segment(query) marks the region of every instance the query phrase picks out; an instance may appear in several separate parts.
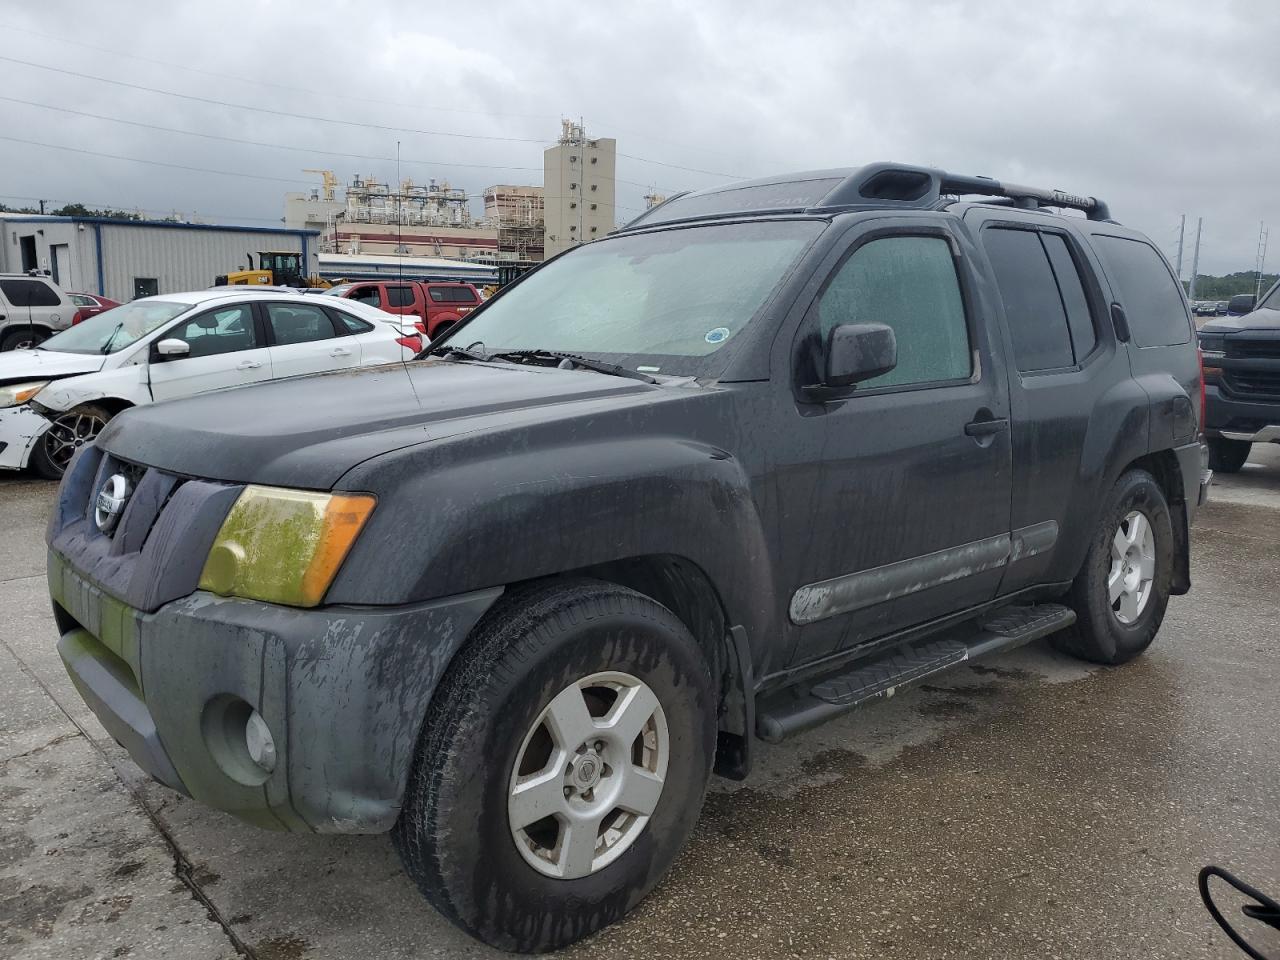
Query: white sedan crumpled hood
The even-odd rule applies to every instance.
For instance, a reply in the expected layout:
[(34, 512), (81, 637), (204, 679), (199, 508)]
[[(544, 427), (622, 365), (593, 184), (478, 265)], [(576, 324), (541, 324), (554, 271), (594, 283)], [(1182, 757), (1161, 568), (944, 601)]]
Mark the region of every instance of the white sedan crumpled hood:
[(58, 378), (96, 372), (102, 368), (107, 358), (100, 355), (56, 352), (44, 350), (16, 350), (0, 353), (0, 383), (16, 381), (22, 379), (38, 380)]

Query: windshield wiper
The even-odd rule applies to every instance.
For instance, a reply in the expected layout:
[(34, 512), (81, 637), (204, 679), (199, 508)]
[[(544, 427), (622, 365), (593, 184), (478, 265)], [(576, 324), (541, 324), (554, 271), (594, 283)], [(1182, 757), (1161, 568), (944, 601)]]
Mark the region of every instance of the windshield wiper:
[(519, 361), (535, 361), (543, 359), (556, 360), (561, 368), (569, 368), (575, 366), (605, 374), (639, 380), (651, 384), (660, 382), (647, 374), (619, 365), (595, 360), (564, 352), (537, 349), (527, 350), (506, 351), (490, 355), (495, 358)]
[(454, 355), (474, 361), (485, 362), (492, 361), (495, 356), (484, 353), (482, 349), (478, 351), (470, 348), (478, 345), (483, 348), (483, 344), (478, 341), (469, 347), (464, 348), (447, 344), (443, 344), (436, 347), (430, 347), (424, 352), (428, 356), (438, 356), (445, 358)]
[(124, 325), (124, 321), (120, 321), (115, 327), (113, 331), (101, 349), (101, 354), (105, 355), (110, 352), (110, 348), (116, 338), (121, 331)]

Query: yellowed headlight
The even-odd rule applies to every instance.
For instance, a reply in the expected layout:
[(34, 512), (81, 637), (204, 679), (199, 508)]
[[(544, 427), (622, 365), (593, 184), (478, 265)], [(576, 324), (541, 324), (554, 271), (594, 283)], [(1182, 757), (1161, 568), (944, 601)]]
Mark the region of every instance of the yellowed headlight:
[(218, 594), (303, 607), (317, 606), (322, 600), (353, 543), (376, 504), (376, 498), (366, 494), (328, 494), (252, 485), (246, 487), (225, 519), (206, 560), (198, 587)]

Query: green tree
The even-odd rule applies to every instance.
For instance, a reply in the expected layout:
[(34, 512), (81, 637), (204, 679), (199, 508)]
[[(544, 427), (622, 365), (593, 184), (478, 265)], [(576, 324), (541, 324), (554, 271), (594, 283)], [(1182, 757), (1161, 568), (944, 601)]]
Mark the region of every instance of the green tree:
[[(1255, 271), (1239, 271), (1223, 276), (1218, 276), (1199, 274), (1196, 279), (1195, 296), (1197, 300), (1226, 300), (1237, 294), (1250, 294), (1255, 292), (1257, 277)], [(1264, 274), (1262, 280), (1263, 292), (1277, 281), (1277, 273)]]
[(139, 213), (112, 209), (98, 209), (90, 208), (79, 202), (67, 204), (51, 211), (53, 215), (63, 216), (95, 217), (130, 220), (139, 220), (143, 219)]

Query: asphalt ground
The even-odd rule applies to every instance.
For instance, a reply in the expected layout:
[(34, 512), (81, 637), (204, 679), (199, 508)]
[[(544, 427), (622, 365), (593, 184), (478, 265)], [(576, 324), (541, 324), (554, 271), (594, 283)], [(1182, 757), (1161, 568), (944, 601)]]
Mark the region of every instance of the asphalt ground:
[[(715, 782), (692, 841), (668, 878), (627, 920), (566, 952), (571, 957), (945, 957), (1056, 958), (1239, 957), (1199, 904), (1194, 877), (1202, 864), (1219, 863), (1280, 898), (1280, 447), (1260, 448), (1241, 475), (1219, 478), (1194, 530), (1192, 594), (1172, 601), (1161, 633), (1148, 654), (1124, 668), (1099, 669), (1061, 657), (1042, 644), (968, 667), (776, 747), (760, 744), (757, 769), (744, 785)], [(44, 582), (43, 532), (55, 489), (49, 483), (12, 477), (0, 485), (0, 958), (164, 957), (371, 958), (497, 956), (448, 925), (421, 900), (383, 837), (336, 838), (274, 834), (244, 825), (148, 781), (84, 708), (59, 663)], [(1257, 944), (1280, 957), (1280, 936), (1263, 932)]]

